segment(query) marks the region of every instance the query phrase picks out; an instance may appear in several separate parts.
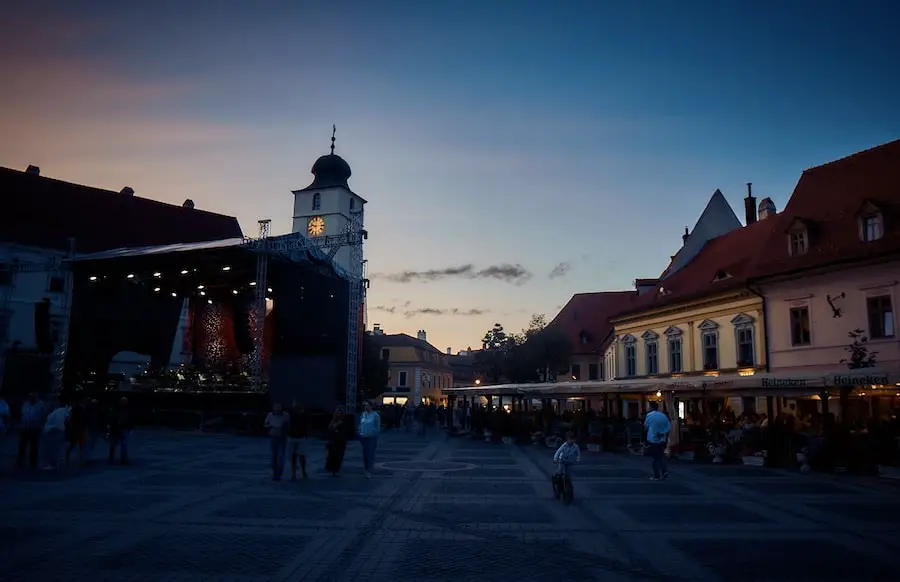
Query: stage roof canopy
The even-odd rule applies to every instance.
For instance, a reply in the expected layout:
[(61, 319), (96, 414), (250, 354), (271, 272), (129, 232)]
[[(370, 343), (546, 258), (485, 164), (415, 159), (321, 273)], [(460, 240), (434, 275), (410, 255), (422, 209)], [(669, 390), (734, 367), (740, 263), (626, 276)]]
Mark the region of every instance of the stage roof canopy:
[(301, 233), (293, 233), (285, 235), (268, 237), (264, 242), (258, 239), (234, 238), (203, 242), (116, 249), (76, 256), (72, 261), (78, 262), (144, 258), (182, 253), (219, 252), (223, 251), (266, 252), (272, 257), (298, 264), (309, 263), (319, 266), (329, 266), (335, 275), (343, 279), (349, 280), (350, 276), (344, 269), (334, 263), (325, 252)]

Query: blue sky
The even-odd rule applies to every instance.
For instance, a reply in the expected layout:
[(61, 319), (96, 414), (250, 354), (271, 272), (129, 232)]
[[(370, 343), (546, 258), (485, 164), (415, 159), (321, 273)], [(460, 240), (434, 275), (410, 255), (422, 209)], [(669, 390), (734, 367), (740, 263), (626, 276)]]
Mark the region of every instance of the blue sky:
[[(246, 232), (254, 231), (257, 218), (272, 218), (275, 232), (290, 228), (291, 190), (309, 184), (312, 161), (327, 151), (332, 123), (338, 124), (338, 151), (353, 167), (352, 187), (367, 199), (368, 253), (370, 273), (438, 270), (471, 264), (476, 271), (496, 265), (520, 265), (532, 275), (526, 282), (446, 277), (400, 283), (377, 277), (370, 291), (370, 319), (392, 332), (426, 330), (438, 348), (474, 346), (495, 320), (518, 330), (534, 311), (552, 315), (574, 292), (627, 289), (634, 278), (658, 275), (677, 248), (685, 225), (692, 225), (716, 187), (723, 191), (740, 216), (746, 181), (782, 208), (803, 169), (900, 137), (897, 64), (900, 10), (888, 1), (718, 1), (408, 2), (404, 1), (240, 2), (233, 0), (161, 1), (140, 8), (119, 2), (18, 2), (0, 23), (0, 72), (5, 80), (0, 100), (0, 165), (24, 168), (29, 162), (41, 166), (44, 175), (116, 189), (128, 184), (141, 195), (177, 203), (192, 197), (200, 208), (238, 215)], [(416, 311), (455, 309), (480, 315), (427, 315)], [(560, 262), (570, 265), (564, 276), (548, 278)]]

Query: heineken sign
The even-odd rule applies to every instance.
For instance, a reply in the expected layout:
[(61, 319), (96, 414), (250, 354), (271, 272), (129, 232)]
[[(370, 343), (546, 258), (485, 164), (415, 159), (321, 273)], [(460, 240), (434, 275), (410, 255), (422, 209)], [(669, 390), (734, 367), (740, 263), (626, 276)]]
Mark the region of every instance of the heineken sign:
[(886, 374), (836, 374), (833, 378), (833, 385), (836, 387), (849, 387), (869, 385), (884, 385), (890, 383)]
[(808, 380), (804, 379), (778, 378), (764, 378), (761, 385), (765, 388), (806, 388)]

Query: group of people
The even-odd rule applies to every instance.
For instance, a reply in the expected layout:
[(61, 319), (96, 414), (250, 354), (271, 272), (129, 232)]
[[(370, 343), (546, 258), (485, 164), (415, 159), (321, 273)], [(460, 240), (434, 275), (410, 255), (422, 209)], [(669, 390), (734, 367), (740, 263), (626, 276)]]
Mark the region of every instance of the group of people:
[(88, 462), (97, 442), (102, 437), (109, 441), (109, 461), (113, 462), (118, 449), (122, 464), (128, 463), (128, 441), (132, 426), (127, 401), (124, 397), (114, 409), (104, 415), (98, 400), (86, 398), (74, 399), (68, 404), (49, 404), (41, 400), (36, 392), (31, 392), (22, 405), (17, 419), (14, 419), (8, 404), (0, 397), (0, 444), (9, 438), (14, 430), (18, 431), (17, 466), (21, 469), (37, 469), (40, 461), (45, 471), (58, 468), (64, 453), (65, 465), (69, 465), (73, 453), (77, 448), (80, 462)]
[[(310, 434), (309, 416), (301, 403), (295, 401), (290, 411), (284, 410), (281, 404), (275, 404), (265, 418), (264, 425), (269, 434), (273, 480), (281, 481), (288, 455), (291, 460), (291, 481), (297, 480), (297, 468), (300, 467), (302, 478), (308, 478), (307, 465), (308, 446)], [(327, 453), (325, 461), (325, 471), (334, 476), (338, 475), (342, 465), (350, 435), (344, 412), (341, 408), (336, 408), (327, 427)], [(374, 411), (370, 403), (366, 402), (356, 427), (356, 434), (361, 444), (366, 478), (371, 479), (374, 468), (375, 453), (381, 428), (381, 421), (379, 413)]]

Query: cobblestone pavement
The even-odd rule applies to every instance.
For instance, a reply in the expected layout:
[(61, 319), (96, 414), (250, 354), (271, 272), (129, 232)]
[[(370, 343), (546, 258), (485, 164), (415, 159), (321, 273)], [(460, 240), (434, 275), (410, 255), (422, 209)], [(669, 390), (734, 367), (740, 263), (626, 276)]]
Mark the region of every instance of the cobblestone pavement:
[(894, 557), (900, 549), (900, 489), (877, 481), (794, 474), (741, 466), (673, 465), (669, 481), (650, 482), (647, 459), (586, 452), (574, 475), (576, 501), (568, 508), (552, 498), (549, 480), (551, 450), (395, 433), (382, 436), (378, 452), (379, 469), (373, 481), (363, 479), (359, 444), (351, 442), (341, 478), (323, 475), (324, 446), (313, 447), (310, 463), (316, 469), (307, 482), (272, 482), (267, 471), (267, 443), (263, 440), (221, 435), (141, 432), (134, 438), (134, 465), (126, 467), (99, 465), (66, 473), (7, 473), (0, 477), (0, 580), (133, 581), (195, 582), (393, 580), (466, 582), (471, 580), (736, 581), (896, 581)]

